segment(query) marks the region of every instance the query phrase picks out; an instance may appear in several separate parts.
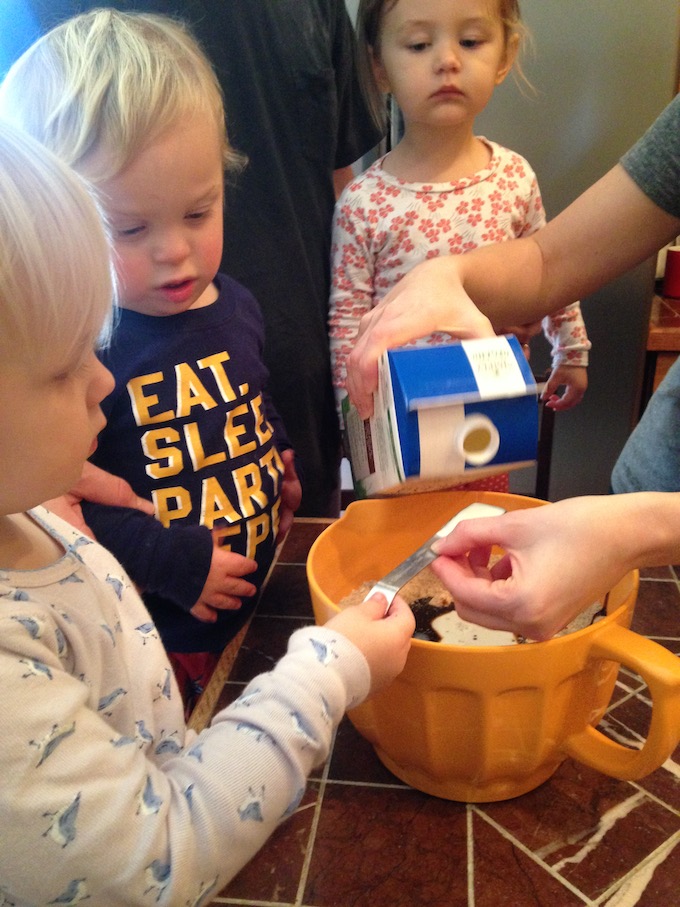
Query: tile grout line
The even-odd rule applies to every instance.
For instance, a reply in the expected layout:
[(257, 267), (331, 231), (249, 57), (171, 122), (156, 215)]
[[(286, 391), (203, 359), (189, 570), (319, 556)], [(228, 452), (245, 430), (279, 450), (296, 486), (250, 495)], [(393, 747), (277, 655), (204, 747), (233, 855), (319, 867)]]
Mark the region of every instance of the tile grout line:
[[(663, 864), (680, 840), (680, 830), (661, 844), (644, 859), (621, 878), (599, 897), (595, 903), (599, 907), (627, 907), (635, 907), (641, 895), (645, 892), (647, 885), (651, 880), (657, 867)], [(643, 889), (636, 891), (628, 886), (633, 882), (642, 874)], [(634, 899), (633, 901), (626, 897), (629, 891)], [(623, 895), (624, 901), (618, 896)]]
[(244, 900), (240, 898), (223, 898), (218, 896), (210, 902), (206, 907), (222, 907), (223, 904), (226, 907), (296, 907), (289, 902), (277, 902), (253, 900), (253, 899)]
[(308, 838), (307, 848), (301, 871), (295, 902), (296, 907), (301, 907), (304, 901), (304, 894), (308, 878), (320, 817), (325, 792), (337, 735), (337, 727), (334, 732), (331, 744), (321, 777), (318, 782), (319, 786), (318, 797)]
[[(648, 799), (675, 815), (680, 817), (680, 808), (671, 805), (646, 788), (639, 782), (629, 781), (628, 784), (640, 790), (646, 795)], [(680, 832), (675, 833), (680, 835)], [(645, 779), (640, 779), (641, 781)]]
[(581, 899), (585, 907), (597, 907), (596, 903), (567, 879), (555, 872), (551, 866), (539, 857), (518, 839), (499, 824), (481, 809), (478, 805), (472, 804), (472, 809), (480, 818), (492, 827), (515, 847), (522, 852), (562, 886)]
[(474, 871), (474, 843), (473, 820), (473, 810), (471, 804), (466, 804), (466, 836), (467, 858), (467, 907), (475, 907), (475, 891), (474, 884), (475, 880)]
[(350, 787), (363, 788), (370, 788), (382, 790), (396, 790), (400, 791), (409, 790), (418, 790), (403, 783), (391, 783), (368, 781), (361, 781), (337, 779), (327, 779), (326, 786)]

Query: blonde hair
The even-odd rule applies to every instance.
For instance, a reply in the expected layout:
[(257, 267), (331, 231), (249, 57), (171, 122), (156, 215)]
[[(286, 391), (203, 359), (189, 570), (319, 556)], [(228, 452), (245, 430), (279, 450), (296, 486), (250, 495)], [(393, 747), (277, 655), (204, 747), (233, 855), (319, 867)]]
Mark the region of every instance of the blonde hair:
[(242, 158), (230, 147), (226, 130), (222, 93), (212, 65), (183, 23), (158, 14), (124, 13), (111, 9), (98, 9), (69, 19), (42, 37), (12, 66), (0, 88), (0, 114), (23, 128), (95, 184), (117, 176), (147, 145), (188, 116), (205, 115), (215, 122), (225, 168), (239, 166)]
[[(386, 107), (384, 97), (376, 80), (373, 62), (373, 56), (380, 53), (380, 36), (383, 18), (396, 4), (399, 0), (360, 0), (357, 16), (356, 30), (357, 44), (357, 63), (359, 78), (366, 101), (374, 120), (378, 126), (384, 127), (386, 120)], [(505, 43), (506, 49), (515, 36), (520, 46), (529, 35), (522, 21), (519, 0), (490, 0), (498, 5), (498, 13), (504, 28)], [(531, 87), (522, 70), (521, 62), (515, 61), (515, 69), (520, 79)]]
[(66, 358), (78, 351), (93, 347), (111, 316), (113, 285), (107, 238), (94, 200), (83, 181), (45, 148), (21, 130), (0, 121), (0, 360), (4, 363), (41, 357), (46, 350), (56, 349)]

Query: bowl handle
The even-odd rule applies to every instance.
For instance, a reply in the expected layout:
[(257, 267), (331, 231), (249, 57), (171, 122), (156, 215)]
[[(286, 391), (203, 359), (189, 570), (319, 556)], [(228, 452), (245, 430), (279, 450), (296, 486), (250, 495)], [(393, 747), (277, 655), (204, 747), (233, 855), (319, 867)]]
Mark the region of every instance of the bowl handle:
[(652, 698), (652, 714), (647, 738), (639, 751), (612, 741), (592, 726), (568, 738), (564, 745), (565, 751), (576, 760), (620, 780), (636, 780), (650, 774), (662, 765), (673, 751), (680, 738), (680, 659), (662, 646), (615, 623), (595, 639), (588, 657), (615, 661), (639, 674), (646, 683)]

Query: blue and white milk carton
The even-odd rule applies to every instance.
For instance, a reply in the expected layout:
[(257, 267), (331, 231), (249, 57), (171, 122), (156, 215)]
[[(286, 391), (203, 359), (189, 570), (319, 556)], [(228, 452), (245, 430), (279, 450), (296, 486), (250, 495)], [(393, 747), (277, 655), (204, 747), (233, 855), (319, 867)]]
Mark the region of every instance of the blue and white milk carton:
[(518, 339), (511, 335), (432, 346), (408, 347), (386, 351), (379, 364), (379, 385), (374, 397), (374, 415), (364, 423), (346, 397), (343, 403), (345, 441), (351, 464), (356, 495), (360, 498), (377, 495), (431, 490), (530, 465), (536, 461), (538, 429), (538, 389)]

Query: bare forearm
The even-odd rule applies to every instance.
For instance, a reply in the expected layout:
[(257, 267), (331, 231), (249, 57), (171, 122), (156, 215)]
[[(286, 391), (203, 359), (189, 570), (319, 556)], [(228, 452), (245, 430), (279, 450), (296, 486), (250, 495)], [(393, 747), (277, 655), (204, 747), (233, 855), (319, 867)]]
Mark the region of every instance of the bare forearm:
[(389, 291), (378, 305), (362, 318), (358, 338), (348, 361), (347, 389), (361, 416), (366, 419), (372, 413), (372, 394), (377, 384), (377, 362), (383, 351), (440, 330), (456, 338), (482, 337), (511, 326), (535, 322), (582, 297), (649, 257), (680, 230), (680, 220), (664, 212), (648, 199), (619, 164), (552, 221), (530, 237), (488, 246), (462, 255), (440, 256), (420, 263)]
[(680, 221), (663, 211), (647, 198), (621, 166), (617, 165), (540, 231), (528, 238), (484, 248), (462, 257), (460, 264), (463, 285), (470, 296), (495, 325), (536, 320), (588, 294), (648, 258), (678, 232)]
[(680, 556), (680, 493), (642, 492), (610, 496), (612, 507), (609, 522), (627, 556), (631, 567), (660, 566), (678, 563)]
[(451, 264), (458, 268), (461, 282), (466, 292), (477, 306), (491, 321), (496, 330), (510, 324), (520, 324), (540, 321), (548, 311), (544, 285), (544, 265), (542, 251), (534, 237), (487, 246), (453, 260)]

